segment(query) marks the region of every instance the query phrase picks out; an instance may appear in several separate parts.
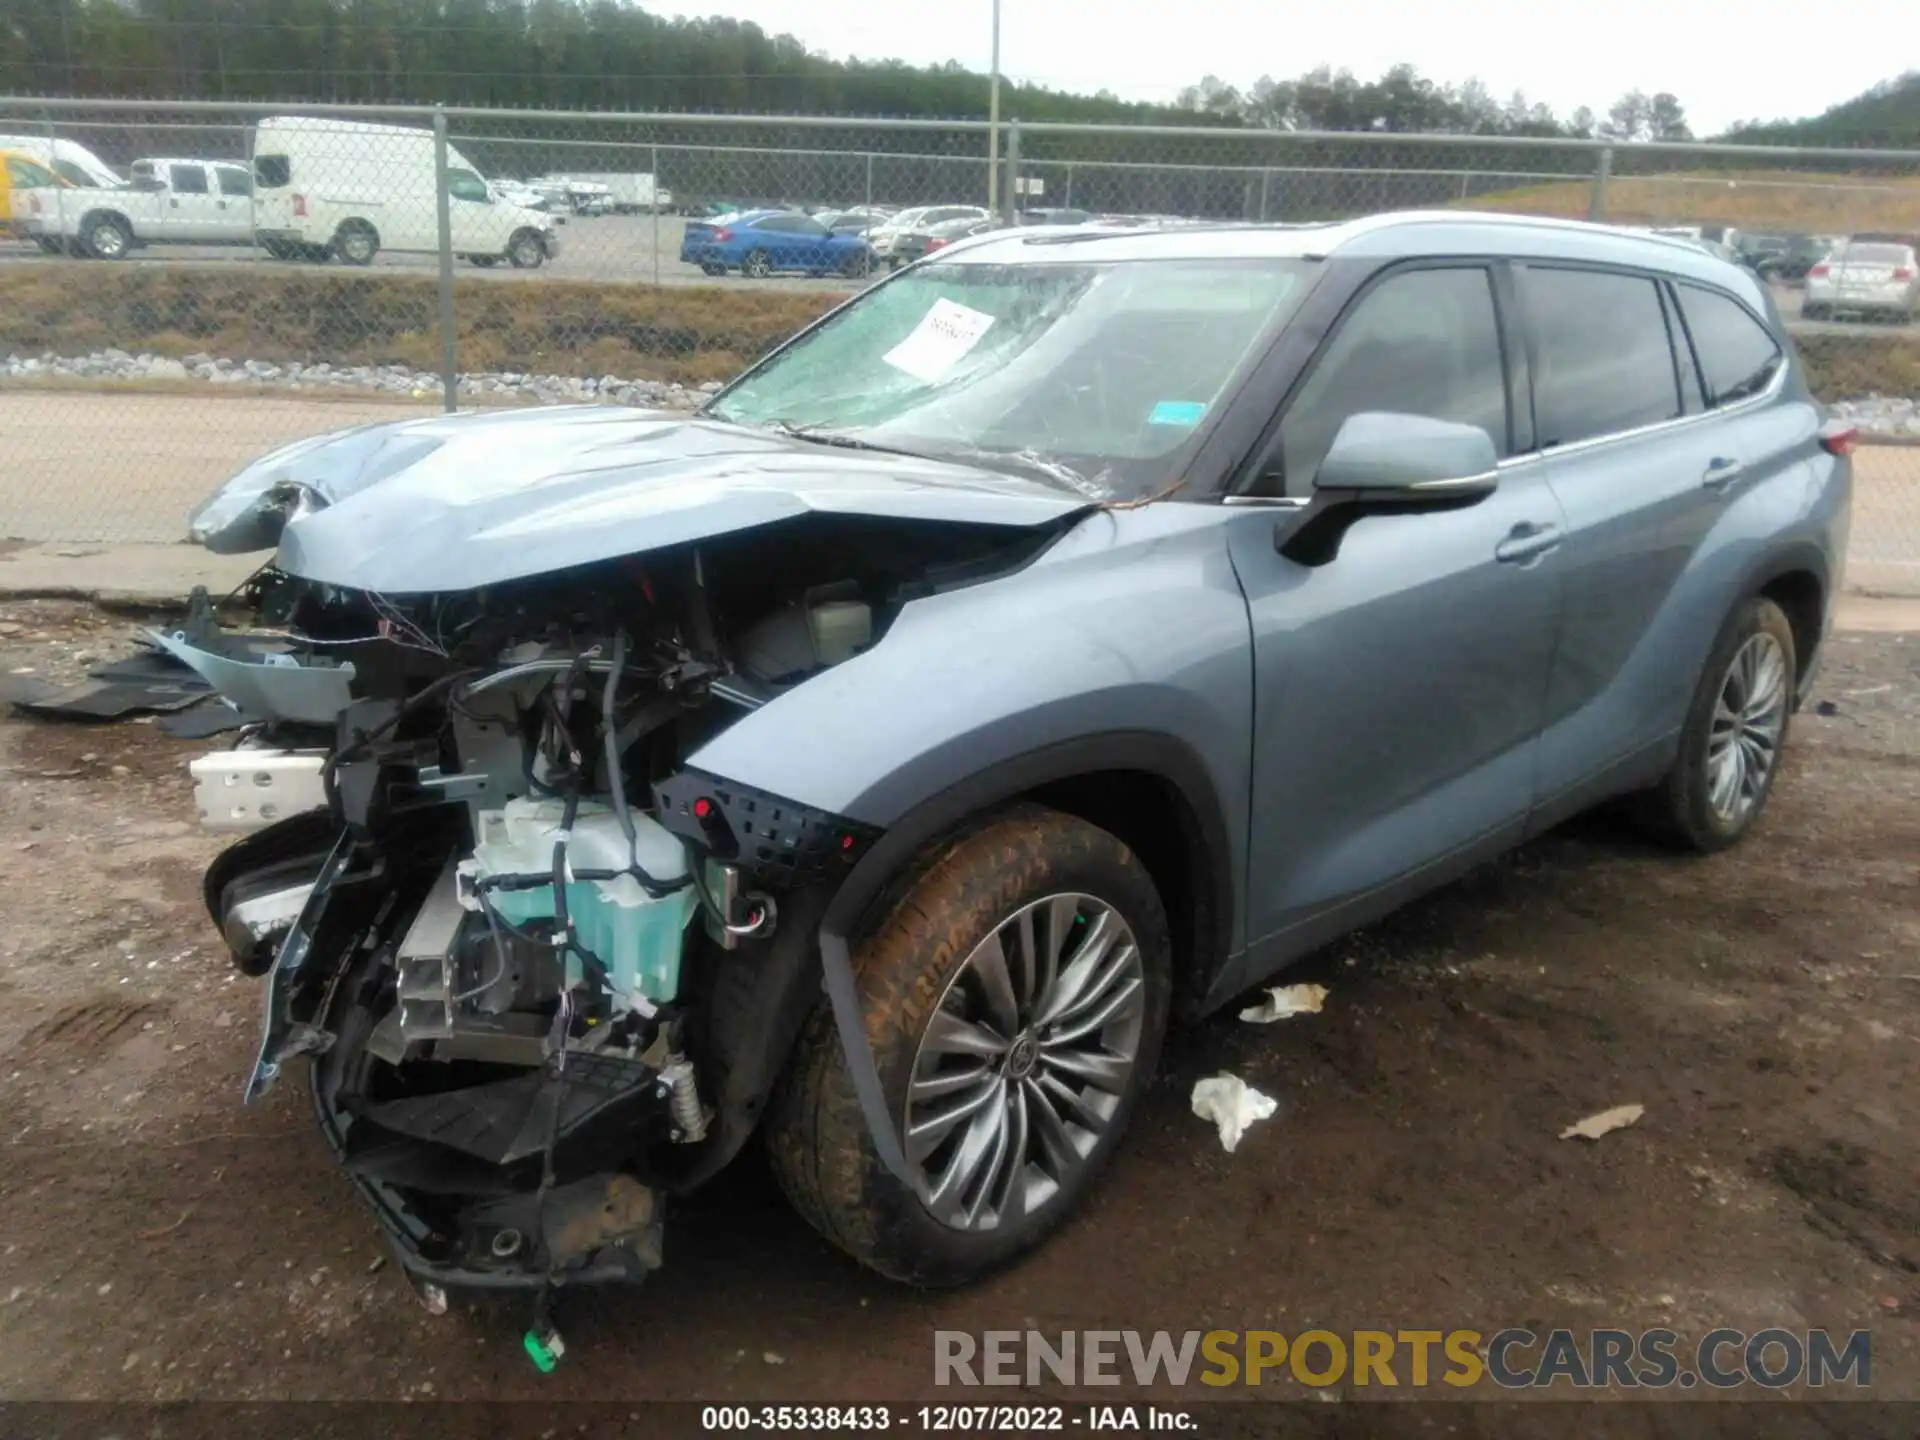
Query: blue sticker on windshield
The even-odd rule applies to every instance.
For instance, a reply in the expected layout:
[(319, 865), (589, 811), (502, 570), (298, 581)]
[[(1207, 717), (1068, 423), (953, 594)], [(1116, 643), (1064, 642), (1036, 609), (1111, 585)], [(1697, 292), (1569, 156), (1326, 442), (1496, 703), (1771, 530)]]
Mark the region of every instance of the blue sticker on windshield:
[(1189, 428), (1197, 425), (1203, 417), (1207, 408), (1207, 402), (1163, 400), (1154, 405), (1148, 418), (1149, 425), (1182, 427)]

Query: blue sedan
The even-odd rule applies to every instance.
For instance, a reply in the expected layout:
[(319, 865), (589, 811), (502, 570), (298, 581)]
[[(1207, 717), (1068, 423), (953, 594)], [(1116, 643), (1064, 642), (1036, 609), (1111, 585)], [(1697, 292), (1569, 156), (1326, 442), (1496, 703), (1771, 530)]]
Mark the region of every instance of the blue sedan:
[(873, 253), (861, 234), (835, 234), (810, 216), (792, 211), (761, 210), (744, 212), (707, 221), (688, 220), (682, 239), (680, 260), (700, 266), (706, 274), (718, 276), (735, 269), (747, 278), (764, 278), (778, 271), (802, 271), (816, 276), (834, 272), (854, 279), (867, 275)]

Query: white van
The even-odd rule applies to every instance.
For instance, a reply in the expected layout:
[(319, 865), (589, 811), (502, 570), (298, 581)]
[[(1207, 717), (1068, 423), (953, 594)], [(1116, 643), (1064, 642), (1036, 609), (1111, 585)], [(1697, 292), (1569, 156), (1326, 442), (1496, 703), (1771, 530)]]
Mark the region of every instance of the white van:
[[(323, 260), (333, 256), (353, 265), (369, 265), (379, 251), (434, 253), (439, 249), (433, 134), (427, 130), (323, 118), (282, 117), (260, 120), (254, 135), (254, 225), (259, 244), (274, 258)], [(480, 172), (455, 148), (448, 146), (448, 188), (453, 252), (486, 267), (504, 259), (518, 268), (535, 268), (558, 254), (558, 235), (550, 216), (494, 198)]]
[(43, 135), (0, 135), (0, 149), (23, 153), (45, 164), (70, 185), (89, 188), (114, 189), (121, 187), (127, 182), (88, 148), (73, 141), (48, 137)]

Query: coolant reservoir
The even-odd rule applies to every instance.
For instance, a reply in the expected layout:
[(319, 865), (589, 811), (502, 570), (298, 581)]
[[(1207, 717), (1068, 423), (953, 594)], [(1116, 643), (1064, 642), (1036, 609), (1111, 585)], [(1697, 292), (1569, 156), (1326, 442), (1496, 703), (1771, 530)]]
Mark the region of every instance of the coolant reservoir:
[[(609, 881), (569, 881), (565, 887), (568, 912), (580, 944), (606, 965), (617, 1008), (647, 1010), (677, 996), (684, 930), (697, 902), (691, 885), (659, 898), (651, 897), (632, 875)], [(551, 875), (554, 849), (566, 808), (562, 800), (525, 797), (508, 801), (503, 809), (479, 812), (478, 839), (472, 859), (460, 868), (478, 879), (496, 875)], [(567, 849), (568, 872), (626, 869), (630, 861), (628, 839), (609, 806), (582, 801), (577, 809)], [(643, 813), (632, 812), (638, 863), (655, 881), (674, 882), (688, 876), (689, 860), (684, 843)], [(488, 897), (499, 913), (517, 925), (556, 915), (551, 884), (528, 888), (491, 890)], [(580, 961), (569, 957), (569, 976), (579, 978)]]

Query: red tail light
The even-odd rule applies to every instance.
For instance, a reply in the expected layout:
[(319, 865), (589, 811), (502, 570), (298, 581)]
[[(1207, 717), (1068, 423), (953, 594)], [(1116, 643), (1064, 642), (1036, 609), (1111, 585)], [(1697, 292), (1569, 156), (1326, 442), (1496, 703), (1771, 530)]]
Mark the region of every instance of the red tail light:
[(1915, 273), (1913, 267), (1901, 266), (1893, 270), (1891, 278), (1898, 281), (1904, 281), (1911, 280)]
[(308, 216), (307, 199), (303, 194), (294, 194), (292, 198), (292, 215), (297, 218), (305, 218)]
[(1812, 277), (1826, 277), (1830, 272), (1830, 267), (1824, 262), (1813, 265), (1808, 271), (1808, 275)]
[(1832, 455), (1844, 457), (1854, 453), (1858, 443), (1858, 433), (1855, 427), (1839, 422), (1830, 422), (1823, 428), (1819, 442), (1822, 448)]
[(944, 247), (950, 243), (946, 238), (931, 238), (927, 244), (927, 250), (930, 252)]
[(725, 227), (713, 231), (711, 239), (718, 244), (730, 241), (733, 237), (733, 232)]

